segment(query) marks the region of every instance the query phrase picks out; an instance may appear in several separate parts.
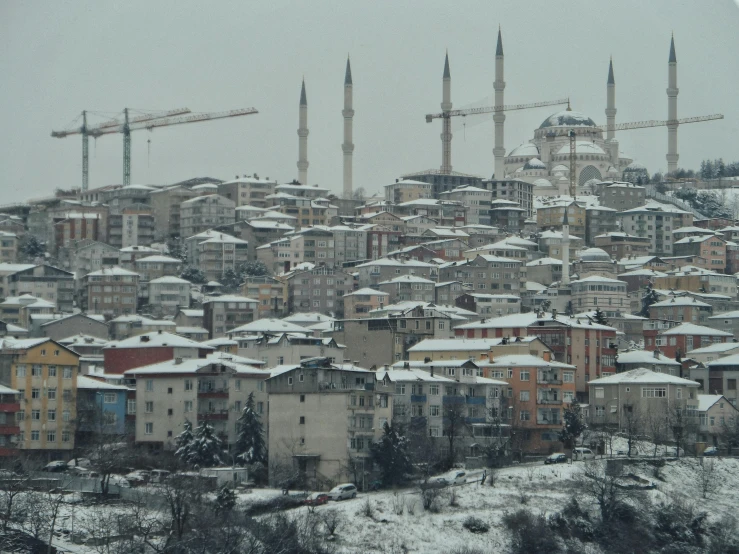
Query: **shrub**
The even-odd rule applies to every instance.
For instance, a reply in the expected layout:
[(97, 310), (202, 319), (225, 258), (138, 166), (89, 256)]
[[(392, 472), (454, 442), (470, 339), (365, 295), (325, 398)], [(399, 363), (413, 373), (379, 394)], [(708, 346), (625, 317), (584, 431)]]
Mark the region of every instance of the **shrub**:
[(343, 515), (335, 509), (326, 509), (320, 514), (321, 520), (329, 536), (333, 536), (339, 528), (343, 525), (344, 521)]
[(365, 497), (365, 501), (362, 503), (361, 507), (358, 512), (358, 515), (362, 515), (371, 519), (374, 515), (374, 509), (372, 505), (369, 497)]
[(263, 500), (254, 502), (248, 505), (244, 510), (244, 514), (247, 516), (255, 516), (269, 513), (273, 513), (282, 511), (300, 506), (304, 503), (302, 498), (287, 495), (283, 495)]
[(490, 526), (486, 523), (480, 519), (473, 516), (469, 516), (463, 523), (463, 527), (469, 531), (476, 534), (488, 533)]
[(540, 515), (535, 515), (525, 509), (520, 509), (515, 512), (504, 514), (503, 523), (511, 532), (511, 550), (513, 554), (525, 554), (540, 553), (555, 554), (561, 552), (556, 536), (553, 531), (548, 525), (545, 518)]
[(396, 492), (393, 495), (392, 502), (393, 512), (397, 515), (403, 515), (404, 508), (406, 500)]

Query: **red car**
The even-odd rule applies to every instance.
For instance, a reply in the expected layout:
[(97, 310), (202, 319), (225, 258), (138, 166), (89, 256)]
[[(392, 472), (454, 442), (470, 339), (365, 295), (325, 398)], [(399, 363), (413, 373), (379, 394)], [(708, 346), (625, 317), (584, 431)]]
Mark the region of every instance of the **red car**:
[(305, 499), (304, 504), (310, 506), (315, 506), (322, 505), (328, 503), (329, 498), (326, 493), (313, 493)]

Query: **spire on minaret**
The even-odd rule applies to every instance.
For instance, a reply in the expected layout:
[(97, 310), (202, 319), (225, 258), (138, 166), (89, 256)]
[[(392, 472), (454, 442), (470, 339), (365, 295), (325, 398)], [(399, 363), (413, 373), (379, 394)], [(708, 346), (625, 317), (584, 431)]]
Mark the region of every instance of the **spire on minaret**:
[[(440, 136), (442, 143), (442, 161), (440, 169), (442, 174), (450, 174), (452, 170), (451, 159), (451, 143), (452, 139), (451, 124), (451, 120), (448, 116), (442, 118), (442, 132)], [(453, 106), (451, 100), (451, 79), (449, 65), (448, 50), (445, 56), (443, 79), (442, 80), (442, 99), (441, 106), (442, 112), (450, 112)]]
[(309, 165), (307, 151), (307, 139), (309, 134), (307, 116), (308, 118), (307, 107), (307, 99), (304, 79), (303, 78), (301, 90), (299, 109), (299, 127), (297, 133), (299, 137), (299, 158), (297, 163), (298, 173), (298, 181), (304, 185), (308, 184), (307, 172)]
[(443, 79), (450, 79), (450, 72), (449, 65), (448, 52), (447, 50), (445, 57), (445, 62), (444, 66)]
[(353, 118), (354, 114), (353, 105), (353, 88), (349, 56), (347, 59), (344, 86), (344, 107), (342, 111), (342, 115), (344, 123), (344, 128), (342, 148), (343, 158), (343, 196), (346, 200), (352, 198), (353, 192), (352, 157), (354, 149), (353, 138)]
[(303, 106), (307, 106), (307, 100), (305, 86), (305, 82), (303, 78), (302, 85), (300, 99), (300, 105)]
[(679, 89), (677, 85), (677, 66), (674, 41), (674, 34), (671, 38), (670, 51), (668, 65), (668, 87), (666, 91), (668, 98), (668, 115), (667, 119), (672, 122), (667, 125), (668, 135), (668, 145), (666, 158), (667, 162), (667, 170), (669, 174), (673, 173), (677, 170), (679, 157), (678, 148), (677, 97), (679, 93)]
[(503, 56), (503, 49), (501, 32), (500, 25), (497, 40), (496, 52), (496, 56)]
[(668, 63), (676, 63), (676, 58), (674, 40), (674, 33), (671, 38), (671, 42), (670, 49), (669, 59)]
[(608, 78), (607, 84), (615, 84), (613, 69), (612, 57), (611, 57), (609, 65), (609, 69)]
[(344, 84), (347, 85), (352, 85), (352, 77), (351, 73), (350, 60), (348, 55), (347, 59)]
[[(494, 164), (494, 170), (493, 175), (494, 179), (501, 180), (505, 179), (505, 159), (504, 136), (504, 123), (506, 118), (505, 113), (501, 110), (496, 110), (493, 115), (494, 127), (494, 146), (493, 150)], [(494, 93), (494, 106), (504, 106), (504, 91), (505, 87), (504, 72), (504, 61), (501, 28), (499, 27), (496, 50), (495, 61), (495, 79), (493, 83)]]

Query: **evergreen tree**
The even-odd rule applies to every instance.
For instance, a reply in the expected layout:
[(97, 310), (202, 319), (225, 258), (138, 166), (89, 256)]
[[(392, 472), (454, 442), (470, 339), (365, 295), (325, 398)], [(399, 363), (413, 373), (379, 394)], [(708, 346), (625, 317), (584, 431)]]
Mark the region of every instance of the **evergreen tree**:
[(258, 414), (255, 411), (255, 404), (252, 392), (247, 399), (245, 407), (236, 424), (238, 433), (235, 448), (236, 457), (245, 464), (250, 464), (259, 463), (266, 464), (267, 460), (267, 451), (264, 439), (264, 434), (263, 425)]
[(260, 260), (254, 260), (256, 261), (251, 261), (241, 264), (238, 269), (238, 273), (241, 275), (242, 281), (247, 277), (256, 276), (264, 276), (269, 274), (269, 271), (266, 265)]
[(204, 273), (199, 269), (191, 266), (185, 266), (180, 274), (180, 278), (184, 279), (192, 283), (197, 284), (206, 284), (206, 277)]
[(609, 325), (609, 322), (605, 315), (600, 309), (601, 308), (597, 307), (594, 316), (594, 322), (603, 325)]
[(23, 242), (20, 248), (22, 258), (29, 261), (33, 261), (35, 258), (44, 257), (46, 253), (46, 245), (35, 236), (29, 234), (24, 237)]
[(370, 444), (370, 451), (373, 462), (380, 466), (382, 485), (389, 486), (402, 483), (406, 475), (412, 471), (413, 467), (408, 452), (408, 439), (398, 434), (395, 428), (391, 426), (386, 422), (383, 428), (383, 435), (377, 442)]
[(243, 281), (241, 277), (235, 269), (229, 268), (224, 271), (219, 281), (223, 286), (223, 291), (232, 293), (238, 291)]
[(218, 492), (215, 501), (214, 509), (217, 514), (223, 514), (224, 512), (228, 512), (232, 510), (236, 504), (236, 497), (235, 492), (224, 485)]
[(204, 422), (192, 432), (192, 424), (186, 420), (183, 432), (176, 439), (177, 448), (175, 455), (185, 463), (193, 467), (211, 467), (223, 464), (223, 449), (221, 439), (215, 434), (212, 426)]
[(650, 317), (649, 308), (652, 304), (659, 302), (659, 297), (656, 291), (652, 288), (652, 284), (650, 282), (647, 286), (644, 296), (642, 298), (642, 308), (638, 314), (639, 316), (648, 318)]
[(577, 439), (588, 428), (583, 420), (579, 404), (574, 402), (564, 409), (563, 420), (563, 427), (559, 434), (559, 440), (565, 444), (569, 448), (573, 448), (576, 443)]

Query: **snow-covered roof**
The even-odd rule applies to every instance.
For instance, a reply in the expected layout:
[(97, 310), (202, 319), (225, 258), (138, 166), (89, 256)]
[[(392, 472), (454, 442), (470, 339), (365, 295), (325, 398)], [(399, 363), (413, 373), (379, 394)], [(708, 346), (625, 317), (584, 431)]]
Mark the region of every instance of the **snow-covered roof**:
[(97, 380), (80, 374), (77, 378), (77, 388), (85, 390), (94, 390), (117, 391), (126, 391), (128, 390), (126, 386), (116, 385)]
[(282, 318), (282, 321), (298, 325), (306, 323), (314, 324), (318, 322), (331, 322), (335, 321), (335, 318), (318, 312), (299, 312)]
[(698, 412), (705, 412), (708, 410), (721, 399), (724, 398), (723, 395), (716, 395), (700, 394), (697, 395), (698, 405)]
[(152, 255), (136, 259), (136, 263), (164, 263), (181, 264), (184, 262), (180, 259), (162, 255)]
[(735, 349), (739, 349), (739, 342), (727, 342), (723, 343), (713, 343), (707, 346), (703, 347), (697, 348), (688, 352), (686, 355), (690, 357), (696, 354), (718, 354), (729, 351)]
[(187, 317), (204, 317), (204, 310), (202, 309), (192, 309), (184, 308), (179, 311)]
[(685, 386), (693, 386), (698, 387), (699, 383), (665, 373), (655, 372), (645, 368), (639, 368), (628, 371), (611, 375), (597, 379), (592, 380), (587, 384), (591, 386), (621, 384), (669, 384)]
[(395, 284), (400, 283), (417, 283), (432, 284), (435, 282), (418, 276), (412, 275), (402, 275), (386, 281), (384, 281), (379, 283), (379, 285)]
[(133, 336), (119, 341), (111, 341), (105, 346), (105, 350), (112, 349), (143, 348), (160, 347), (193, 348), (212, 350), (212, 347), (197, 342), (178, 335), (161, 331)]
[(642, 276), (649, 277), (662, 277), (667, 276), (667, 273), (660, 272), (652, 269), (638, 269), (619, 274), (618, 277)]
[(0, 339), (0, 349), (6, 349), (23, 350), (37, 346), (51, 340), (49, 337), (35, 338), (17, 339), (5, 337), (5, 338)]
[(410, 267), (435, 268), (434, 264), (424, 262), (416, 260), (404, 260), (402, 261), (389, 258), (378, 258), (378, 259), (355, 266), (357, 268), (380, 266)]
[[(493, 347), (501, 344), (506, 339), (502, 338), (468, 339), (424, 339), (408, 349), (409, 352), (423, 352), (427, 351), (431, 352), (446, 351), (486, 351)], [(531, 342), (538, 337), (521, 337), (521, 342)], [(516, 341), (509, 341), (512, 345)]]
[(133, 276), (140, 277), (139, 273), (131, 271), (118, 267), (114, 267), (110, 268), (106, 268), (92, 272), (87, 274), (87, 276)]
[(239, 295), (221, 295), (217, 296), (208, 296), (202, 299), (202, 304), (211, 303), (250, 303), (252, 304), (259, 303), (259, 301), (254, 299)]
[(140, 252), (154, 252), (161, 253), (161, 251), (157, 249), (151, 247), (140, 245), (130, 246), (119, 249), (119, 252), (125, 253)]
[(694, 335), (732, 337), (732, 333), (719, 330), (704, 326), (688, 323), (683, 323), (677, 326), (661, 332), (662, 335)]
[(190, 285), (191, 283), (184, 279), (174, 276), (163, 276), (149, 281), (149, 284), (181, 284)]
[(623, 285), (625, 288), (626, 283), (617, 279), (614, 279), (597, 275), (592, 275), (581, 279), (573, 281), (572, 280), (572, 284), (579, 283), (609, 283)]
[(515, 148), (509, 152), (507, 156), (511, 157), (514, 156), (539, 156), (539, 151), (535, 144), (528, 142), (520, 145)]
[(553, 114), (543, 121), (539, 128), (540, 129), (544, 129), (550, 127), (566, 126), (567, 127), (575, 127), (580, 126), (595, 127), (596, 125), (594, 121), (582, 112), (570, 110), (563, 110)]
[(660, 353), (656, 358), (654, 352), (639, 350), (629, 351), (619, 352), (617, 360), (618, 364), (640, 364), (644, 367), (654, 364), (680, 366), (680, 363), (677, 362)]
[[(576, 141), (575, 149), (577, 155), (584, 154), (594, 154), (605, 155), (604, 150), (596, 144), (592, 142), (586, 141)], [(570, 148), (569, 144), (564, 144), (556, 154), (570, 154)]]
[(224, 337), (219, 337), (221, 338), (216, 338), (204, 341), (202, 343), (215, 348), (221, 346), (238, 346), (238, 341)]
[(284, 333), (288, 332), (295, 333), (302, 333), (308, 335), (312, 334), (307, 328), (287, 321), (271, 318), (263, 318), (230, 330), (228, 334), (236, 334), (243, 333), (247, 334), (266, 333)]
[(370, 295), (389, 296), (389, 293), (368, 288), (363, 288), (346, 294), (345, 293), (344, 297), (351, 296), (361, 296), (359, 295), (365, 296)]
[(181, 335), (196, 334), (209, 334), (208, 330), (202, 327), (192, 326), (176, 326), (176, 333)]
[(711, 307), (711, 305), (696, 299), (695, 297), (685, 296), (672, 297), (650, 305), (650, 308), (655, 307), (674, 307), (683, 306), (706, 307)]
[(585, 328), (593, 330), (616, 330), (612, 327), (595, 323), (591, 320), (581, 320), (562, 315), (558, 315), (556, 319), (550, 317), (538, 317), (534, 311), (526, 313), (510, 314), (460, 325), (454, 328), (463, 330), (472, 329), (516, 328), (523, 328), (534, 324), (538, 321), (547, 322), (549, 321), (556, 322), (572, 327), (579, 328)]
[[(382, 368), (377, 370), (377, 380), (380, 381), (387, 377), (392, 383), (403, 382), (416, 382), (451, 383), (455, 383), (456, 381), (436, 374), (432, 376), (430, 372), (419, 369), (415, 367), (406, 369), (397, 368), (395, 363), (392, 369), (388, 369)], [(401, 368), (403, 362), (398, 362)]]
[(529, 354), (516, 354), (495, 357), (488, 367), (548, 367), (570, 369), (576, 369), (576, 366), (556, 361), (547, 361), (540, 357)]
[(128, 370), (123, 375), (147, 375), (172, 373), (176, 374), (187, 373), (195, 373), (199, 370), (212, 364), (218, 364), (226, 366), (241, 374), (248, 374), (262, 376), (266, 379), (271, 375), (271, 372), (263, 370), (253, 367), (251, 363), (243, 361), (248, 359), (233, 355), (220, 352), (216, 352), (204, 358), (197, 358), (175, 359)]
[(543, 257), (545, 258), (540, 258), (527, 263), (526, 262), (526, 267), (530, 267), (550, 265), (562, 265), (562, 260), (554, 258), (548, 257)]

